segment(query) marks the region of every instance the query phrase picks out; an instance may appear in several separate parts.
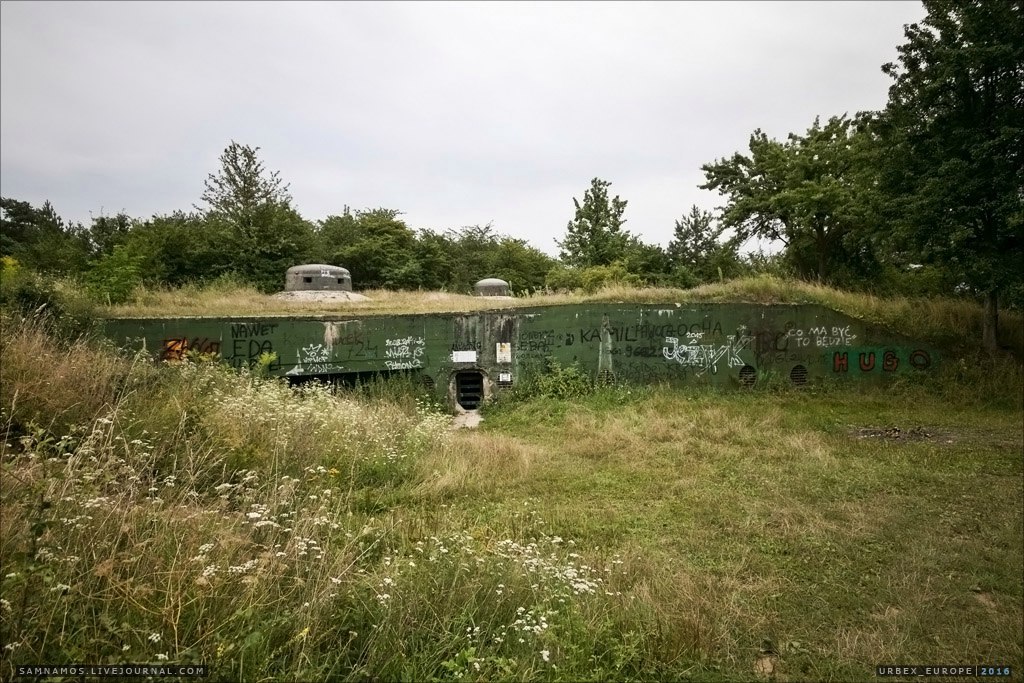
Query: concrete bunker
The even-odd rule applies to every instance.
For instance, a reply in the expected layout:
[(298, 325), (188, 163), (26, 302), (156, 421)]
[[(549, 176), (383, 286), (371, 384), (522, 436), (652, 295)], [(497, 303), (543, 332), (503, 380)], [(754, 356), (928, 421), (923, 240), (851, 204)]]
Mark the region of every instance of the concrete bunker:
[(510, 286), (508, 282), (497, 278), (485, 278), (474, 284), (474, 295), (486, 297), (510, 297)]
[(323, 264), (303, 264), (287, 269), (285, 277), (285, 291), (352, 291), (352, 280), (350, 272), (342, 267)]

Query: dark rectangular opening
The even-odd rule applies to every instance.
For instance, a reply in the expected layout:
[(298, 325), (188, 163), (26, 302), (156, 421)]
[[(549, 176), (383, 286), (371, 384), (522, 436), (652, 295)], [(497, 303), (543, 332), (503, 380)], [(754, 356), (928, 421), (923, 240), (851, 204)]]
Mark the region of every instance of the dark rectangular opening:
[(483, 387), (483, 376), (481, 372), (477, 371), (464, 371), (458, 373), (455, 378), (456, 390), (456, 401), (464, 410), (474, 410), (478, 409), (483, 401), (484, 394)]

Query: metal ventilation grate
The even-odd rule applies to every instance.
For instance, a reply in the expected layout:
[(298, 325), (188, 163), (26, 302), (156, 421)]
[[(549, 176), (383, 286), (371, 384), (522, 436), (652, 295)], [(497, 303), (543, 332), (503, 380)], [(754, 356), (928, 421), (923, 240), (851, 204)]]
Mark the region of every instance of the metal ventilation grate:
[(808, 380), (808, 371), (806, 367), (802, 365), (795, 365), (790, 372), (790, 379), (793, 385), (798, 386), (806, 385)]
[(755, 368), (749, 365), (743, 365), (739, 371), (739, 379), (741, 386), (750, 387), (756, 383), (757, 377), (757, 373)]
[(455, 378), (456, 390), (456, 400), (461, 407), (466, 410), (475, 410), (479, 408), (483, 400), (483, 374), (477, 371), (464, 371), (458, 373)]

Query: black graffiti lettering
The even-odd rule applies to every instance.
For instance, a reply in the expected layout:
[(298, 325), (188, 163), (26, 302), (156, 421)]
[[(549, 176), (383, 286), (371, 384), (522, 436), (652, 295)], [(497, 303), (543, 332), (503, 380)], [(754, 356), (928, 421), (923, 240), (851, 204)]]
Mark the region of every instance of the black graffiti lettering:
[(556, 335), (554, 328), (544, 330), (521, 330), (519, 335), (518, 342), (517, 354), (526, 357), (543, 357), (550, 356), (556, 346), (560, 343), (561, 335)]
[(235, 323), (231, 324), (231, 334), (233, 339), (240, 339), (265, 336), (273, 333), (279, 325), (277, 323), (252, 322), (254, 323)]
[(639, 357), (643, 358), (660, 357), (663, 355), (662, 347), (649, 346), (639, 347), (628, 346), (626, 355), (629, 357)]
[[(243, 339), (233, 339), (232, 346), (231, 362), (234, 367), (238, 368), (247, 366), (251, 367), (256, 365), (263, 354), (274, 354), (273, 342), (268, 339)], [(269, 367), (274, 370), (280, 367), (279, 359), (275, 359)]]
[(364, 342), (362, 331), (353, 331), (336, 338), (335, 343), (343, 346), (350, 345), (363, 344)]
[(347, 347), (347, 360), (356, 360), (377, 359), (378, 345), (372, 345), (360, 339)]

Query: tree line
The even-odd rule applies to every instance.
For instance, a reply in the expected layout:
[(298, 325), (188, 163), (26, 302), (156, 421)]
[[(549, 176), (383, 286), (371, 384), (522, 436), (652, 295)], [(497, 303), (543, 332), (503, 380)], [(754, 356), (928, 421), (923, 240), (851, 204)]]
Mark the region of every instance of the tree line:
[[(140, 220), (122, 214), (94, 217), (89, 226), (65, 223), (48, 202), (39, 207), (9, 198), (0, 199), (0, 256), (30, 269), (80, 278), (88, 289), (109, 300), (124, 300), (137, 284), (174, 285), (231, 276), (267, 291), (280, 290), (286, 268), (302, 262), (324, 262), (348, 267), (358, 288), (470, 290), (474, 281), (489, 276), (507, 279), (518, 293), (546, 289), (592, 289), (611, 282), (687, 287), (768, 269), (849, 288), (891, 293), (975, 296), (986, 304), (985, 346), (995, 348), (999, 306), (1024, 306), (1020, 235), (1024, 210), (1024, 9), (1011, 0), (925, 0), (926, 18), (908, 26), (896, 62), (881, 67), (893, 80), (884, 110), (815, 118), (806, 130), (777, 140), (755, 129), (745, 150), (705, 163), (702, 188), (719, 192), (723, 204), (712, 213), (693, 206), (676, 220), (668, 247), (645, 243), (625, 227), (627, 200), (612, 195), (610, 181), (595, 177), (574, 205), (555, 259), (521, 240), (500, 234), (489, 224), (436, 232), (409, 227), (395, 208), (344, 211), (316, 222), (304, 219), (293, 205), (288, 186), (258, 158), (259, 148), (232, 142), (221, 155), (219, 169), (208, 177), (197, 207)], [(752, 238), (768, 239), (781, 246), (774, 255), (741, 254), (741, 246)]]
[(352, 211), (345, 207), (341, 213), (315, 222), (304, 219), (294, 207), (286, 186), (275, 173), (268, 173), (257, 156), (260, 149), (232, 142), (220, 156), (220, 170), (207, 178), (200, 207), (142, 220), (123, 214), (93, 217), (89, 226), (64, 222), (48, 201), (39, 208), (15, 199), (0, 198), (0, 255), (28, 270), (77, 278), (101, 301), (124, 302), (138, 285), (169, 286), (208, 282), (227, 277), (267, 292), (282, 290), (286, 268), (303, 263), (330, 263), (350, 269), (356, 288), (429, 289), (471, 291), (473, 283), (485, 276), (504, 277), (519, 291), (532, 291), (544, 286), (545, 276), (556, 260), (521, 240), (498, 234), (491, 226), (472, 226), (440, 233), (409, 228), (398, 210), (382, 208)]

